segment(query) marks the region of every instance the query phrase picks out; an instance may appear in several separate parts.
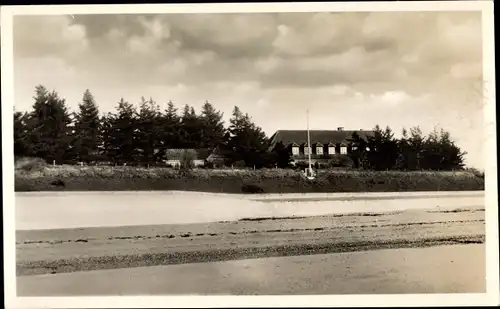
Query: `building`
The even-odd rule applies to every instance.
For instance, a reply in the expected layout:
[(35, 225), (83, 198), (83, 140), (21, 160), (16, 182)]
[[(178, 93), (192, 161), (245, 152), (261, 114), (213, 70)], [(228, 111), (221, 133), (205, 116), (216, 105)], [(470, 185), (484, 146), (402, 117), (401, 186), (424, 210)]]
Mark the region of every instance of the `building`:
[(355, 132), (362, 138), (366, 140), (368, 136), (372, 136), (374, 131), (358, 130), (344, 130), (341, 126), (336, 130), (309, 130), (311, 144), (308, 148), (307, 141), (308, 143), (307, 130), (279, 130), (271, 136), (270, 151), (274, 149), (278, 143), (282, 143), (291, 153), (293, 161), (298, 162), (308, 160), (309, 151), (311, 151), (311, 162), (325, 163), (336, 156), (350, 153), (353, 149), (350, 140)]
[(165, 163), (170, 165), (174, 167), (179, 167), (181, 164), (184, 155), (189, 155), (192, 160), (195, 167), (204, 166), (207, 159), (211, 153), (210, 149), (167, 149), (165, 153), (166, 157)]
[(207, 162), (211, 163), (214, 167), (223, 167), (225, 166), (227, 162), (231, 157), (232, 151), (224, 148), (225, 147), (218, 146), (213, 150), (207, 158)]

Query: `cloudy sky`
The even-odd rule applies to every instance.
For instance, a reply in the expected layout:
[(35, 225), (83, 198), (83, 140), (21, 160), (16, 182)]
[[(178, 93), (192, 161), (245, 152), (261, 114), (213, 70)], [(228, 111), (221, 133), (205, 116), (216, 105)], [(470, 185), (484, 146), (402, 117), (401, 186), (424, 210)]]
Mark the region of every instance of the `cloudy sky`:
[(305, 110), (310, 108), (311, 129), (334, 129), (340, 126), (350, 129), (370, 129), (377, 124), (388, 125), (399, 133), (403, 127), (420, 126), (426, 134), (436, 126), (449, 130), (460, 146), (468, 152), (468, 164), (482, 168), (482, 142), (483, 132), (481, 88), (482, 66), (481, 14), (477, 12), (384, 12), (365, 13), (350, 12), (344, 13), (220, 14), (104, 15), (18, 16), (14, 18), (14, 34), (15, 110), (31, 109), (34, 86), (40, 84), (57, 91), (66, 99), (70, 108), (75, 109), (85, 89), (91, 89), (102, 112), (112, 111), (121, 97), (132, 103), (138, 102), (141, 96), (152, 97), (162, 106), (171, 100), (180, 107), (187, 103), (198, 109), (208, 99), (228, 117), (236, 104), (270, 135), (277, 129), (303, 129), (306, 125)]

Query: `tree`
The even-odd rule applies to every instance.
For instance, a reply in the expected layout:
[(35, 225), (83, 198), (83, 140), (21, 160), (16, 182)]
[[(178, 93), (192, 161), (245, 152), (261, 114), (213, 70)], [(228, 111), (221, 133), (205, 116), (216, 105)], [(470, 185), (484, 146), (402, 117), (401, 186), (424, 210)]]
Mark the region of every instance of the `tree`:
[(55, 160), (60, 162), (67, 158), (70, 151), (70, 136), (71, 132), (69, 126), (71, 119), (65, 104), (65, 100), (61, 98), (55, 91), (49, 92), (44, 86), (40, 85), (35, 88), (36, 95), (34, 97), (33, 111), (30, 113), (28, 125), (29, 133), (28, 141), (32, 148), (31, 154), (49, 161)]
[(163, 153), (169, 148), (181, 148), (181, 137), (179, 133), (180, 123), (180, 118), (177, 113), (177, 109), (172, 101), (169, 101), (167, 110), (166, 110), (164, 115), (160, 115), (161, 120), (160, 121), (160, 144), (161, 152)]
[(196, 157), (196, 153), (189, 149), (190, 150), (184, 150), (181, 152), (180, 161), (180, 168), (183, 170), (188, 170), (193, 168), (194, 166), (194, 161)]
[(194, 108), (186, 104), (184, 107), (181, 118), (180, 126), (181, 138), (181, 144), (182, 148), (199, 148), (202, 141), (202, 129), (201, 124), (198, 117), (195, 112)]
[(383, 132), (377, 124), (373, 130), (373, 135), (368, 137), (367, 144), (368, 149), (367, 158), (371, 169), (381, 169), (382, 144), (383, 140)]
[(30, 150), (28, 140), (28, 132), (29, 132), (27, 123), (28, 119), (28, 114), (20, 112), (14, 112), (14, 155), (17, 157), (26, 156), (30, 156)]
[(75, 152), (78, 159), (82, 161), (88, 162), (95, 158), (101, 143), (100, 139), (101, 125), (101, 121), (99, 115), (99, 111), (94, 98), (90, 91), (88, 89), (84, 92), (82, 102), (78, 105), (79, 110), (75, 117), (74, 131), (75, 129), (74, 140)]
[(387, 126), (384, 131), (377, 125), (374, 129), (374, 135), (369, 137), (367, 145), (369, 150), (367, 154), (368, 160), (371, 167), (376, 170), (386, 170), (395, 168), (398, 157), (398, 142), (395, 138), (391, 128)]
[(262, 159), (265, 152), (267, 151), (268, 141), (266, 136), (262, 129), (254, 124), (248, 114), (243, 114), (239, 108), (235, 105), (228, 130), (229, 134), (229, 147), (233, 150), (234, 154), (233, 160), (235, 161), (244, 160), (248, 166), (259, 166), (263, 165)]
[(114, 116), (112, 113), (108, 113), (100, 118), (100, 123), (101, 123), (100, 127), (99, 136), (100, 143), (98, 147), (100, 160), (109, 161), (115, 161), (113, 156), (119, 151), (114, 142), (115, 142), (113, 137), (114, 133), (113, 128)]
[(352, 159), (353, 164), (355, 168), (366, 168), (369, 166), (368, 163), (366, 150), (368, 146), (367, 140), (361, 138), (357, 132), (354, 132), (349, 140), (351, 145), (352, 152), (348, 156)]
[(466, 153), (462, 152), (460, 148), (456, 146), (449, 133), (442, 129), (438, 132), (435, 128), (427, 137), (423, 143), (423, 168), (433, 170), (444, 170), (463, 169), (464, 165), (464, 157)]
[(218, 146), (224, 143), (225, 136), (225, 132), (224, 123), (222, 119), (224, 114), (214, 108), (207, 100), (203, 106), (200, 118), (200, 122), (202, 130), (202, 136), (201, 147), (204, 148), (214, 149)]
[(134, 136), (135, 144), (140, 155), (140, 160), (144, 163), (152, 163), (156, 161), (156, 153), (160, 145), (160, 123), (159, 125), (160, 116), (159, 107), (153, 99), (146, 100), (143, 96), (139, 105), (139, 110), (136, 121), (136, 128)]
[(273, 152), (275, 155), (274, 159), (277, 166), (277, 167), (281, 168), (285, 168), (289, 167), (292, 160), (291, 153), (287, 147), (280, 141), (280, 142), (276, 143), (275, 148), (274, 146)]
[(126, 101), (122, 98), (118, 103), (116, 110), (116, 114), (109, 114), (108, 119), (109, 123), (108, 128), (111, 131), (106, 135), (110, 137), (108, 155), (116, 163), (130, 163), (134, 161), (137, 150), (136, 139), (135, 141), (136, 125), (136, 110), (134, 106)]

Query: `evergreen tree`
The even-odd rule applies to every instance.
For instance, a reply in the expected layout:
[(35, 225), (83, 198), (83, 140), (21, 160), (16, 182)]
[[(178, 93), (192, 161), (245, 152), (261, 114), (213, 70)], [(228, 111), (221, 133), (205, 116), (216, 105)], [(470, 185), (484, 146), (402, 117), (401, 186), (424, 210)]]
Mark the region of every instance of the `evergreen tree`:
[(383, 131), (379, 125), (374, 128), (374, 135), (368, 138), (368, 142), (367, 145), (369, 150), (367, 153), (367, 157), (370, 165), (372, 169), (379, 170), (383, 170), (394, 169), (396, 166), (396, 162), (398, 158), (398, 141), (394, 137), (394, 135), (390, 127), (387, 126)]
[(464, 157), (466, 153), (462, 152), (460, 148), (456, 146), (449, 133), (441, 129), (439, 133), (435, 128), (427, 137), (423, 143), (423, 161), (422, 165), (424, 169), (435, 170), (443, 170), (462, 169), (464, 166)]
[(292, 162), (292, 158), (290, 150), (280, 141), (275, 146), (273, 150), (274, 156), (274, 160), (277, 167), (281, 168), (285, 168), (289, 167), (291, 162)]
[(225, 133), (224, 123), (222, 119), (224, 114), (214, 108), (208, 101), (202, 106), (202, 110), (200, 119), (202, 130), (202, 142), (200, 146), (203, 148), (216, 149), (214, 148), (218, 146), (224, 144)]
[(109, 115), (109, 119), (110, 123), (109, 128), (111, 131), (108, 135), (110, 139), (109, 143), (111, 147), (108, 152), (109, 155), (115, 163), (123, 164), (124, 163), (133, 163), (135, 160), (138, 146), (137, 148), (135, 137), (136, 132), (136, 110), (134, 106), (126, 101), (122, 98), (118, 103), (116, 110), (116, 114)]
[(409, 162), (409, 157), (411, 153), (411, 151), (409, 143), (408, 131), (404, 127), (402, 130), (402, 136), (397, 142), (398, 151), (398, 155), (395, 168), (399, 170), (406, 170), (410, 169)]
[(30, 132), (28, 141), (32, 148), (32, 155), (42, 158), (50, 162), (54, 160), (58, 162), (68, 159), (67, 154), (71, 151), (70, 141), (70, 131), (69, 126), (71, 119), (65, 104), (65, 100), (61, 98), (55, 91), (49, 92), (44, 86), (40, 85), (36, 87), (34, 99), (33, 110), (30, 115), (28, 127)]
[(230, 133), (229, 146), (234, 152), (234, 161), (244, 160), (248, 166), (260, 166), (264, 164), (262, 161), (262, 155), (267, 151), (268, 141), (262, 129), (254, 124), (248, 114), (243, 114), (239, 108), (235, 105), (233, 112), (228, 131)]
[(181, 148), (181, 137), (179, 133), (180, 127), (180, 118), (177, 113), (179, 113), (173, 102), (169, 101), (167, 109), (164, 115), (161, 116), (161, 125), (160, 123), (161, 130), (160, 135), (161, 139), (160, 144), (161, 149), (163, 154), (166, 149), (173, 148)]
[(367, 152), (366, 150), (368, 146), (368, 141), (360, 137), (360, 135), (356, 132), (354, 132), (349, 140), (351, 147), (351, 151), (349, 154), (349, 156), (352, 160), (355, 168), (368, 168), (369, 166), (367, 156)]
[(28, 132), (29, 132), (27, 123), (28, 119), (28, 114), (20, 112), (14, 112), (14, 154), (16, 157), (29, 156), (30, 152), (28, 141)]
[(103, 161), (108, 161), (115, 162), (114, 157), (113, 157), (118, 151), (117, 147), (114, 144), (113, 133), (114, 135), (113, 129), (114, 115), (111, 113), (107, 113), (100, 118), (100, 126), (99, 137), (100, 143), (98, 147), (99, 151), (99, 159)]
[(160, 116), (159, 107), (153, 99), (146, 100), (143, 96), (139, 105), (139, 111), (137, 116), (135, 138), (135, 144), (139, 153), (141, 152), (140, 159), (143, 163), (150, 164), (155, 162), (155, 156), (159, 145), (160, 139), (159, 135), (160, 131), (159, 124)]
[(184, 107), (181, 118), (180, 128), (182, 141), (181, 142), (182, 148), (199, 148), (202, 143), (202, 128), (201, 123), (193, 107), (186, 104)]
[(74, 131), (75, 129), (74, 140), (75, 152), (78, 159), (82, 161), (87, 162), (94, 160), (98, 152), (101, 141), (100, 142), (101, 123), (99, 115), (99, 111), (94, 98), (90, 91), (88, 89), (84, 92), (82, 101), (79, 105), (79, 110), (75, 117)]

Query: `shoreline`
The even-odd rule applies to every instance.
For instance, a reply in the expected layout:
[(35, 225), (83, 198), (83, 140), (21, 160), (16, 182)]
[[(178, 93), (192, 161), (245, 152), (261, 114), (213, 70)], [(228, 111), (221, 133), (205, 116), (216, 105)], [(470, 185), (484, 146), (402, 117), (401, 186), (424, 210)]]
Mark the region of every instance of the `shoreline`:
[(256, 218), (235, 221), (207, 223), (111, 227), (79, 228), (55, 230), (16, 231), (16, 256), (18, 276), (102, 269), (189, 263), (206, 261), (227, 260), (276, 256), (303, 255), (389, 248), (430, 246), (445, 244), (483, 243), (485, 238), (485, 211), (477, 208), (466, 211), (458, 212), (437, 212), (419, 211), (408, 213), (359, 214), (336, 216), (331, 215), (301, 218)]

